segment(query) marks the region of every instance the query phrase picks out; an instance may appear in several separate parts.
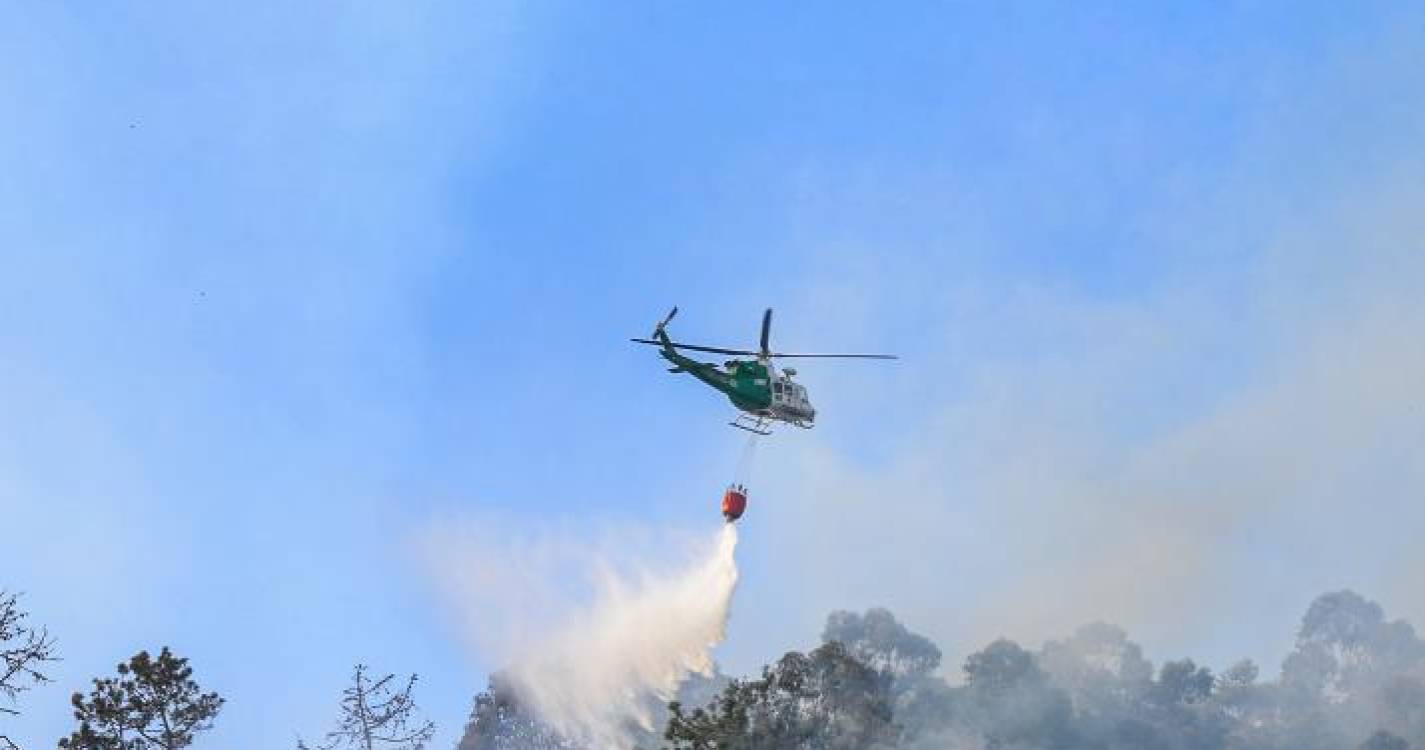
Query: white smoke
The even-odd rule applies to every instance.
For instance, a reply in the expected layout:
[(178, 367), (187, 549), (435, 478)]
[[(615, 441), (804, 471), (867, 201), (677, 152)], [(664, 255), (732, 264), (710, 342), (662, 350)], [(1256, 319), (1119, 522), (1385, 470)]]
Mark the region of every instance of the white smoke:
[(650, 731), (655, 726), (642, 701), (651, 694), (665, 700), (671, 697), (684, 677), (691, 672), (710, 673), (713, 666), (709, 650), (723, 640), (731, 598), (738, 576), (734, 555), (737, 537), (735, 524), (725, 524), (708, 556), (685, 569), (631, 581), (607, 575), (601, 594), (588, 610), (581, 613), (518, 658), (509, 672), (518, 690), (536, 712), (562, 734), (595, 747), (619, 747), (627, 744), (626, 730), (629, 720)]
[[(734, 556), (738, 531), (727, 523), (712, 539), (677, 540), (678, 549), (692, 551), (677, 564), (621, 560), (609, 549), (544, 534), (531, 538), (493, 537), (487, 525), (480, 534), (442, 529), (423, 541), (440, 582), (466, 616), (465, 629), (485, 659), (504, 670), (523, 702), (560, 734), (592, 748), (630, 748), (632, 729), (656, 730), (662, 719), (651, 714), (649, 698), (667, 701), (690, 672), (709, 674), (713, 668), (711, 649), (722, 641), (738, 574)], [(585, 574), (587, 587), (570, 587), (574, 570)]]

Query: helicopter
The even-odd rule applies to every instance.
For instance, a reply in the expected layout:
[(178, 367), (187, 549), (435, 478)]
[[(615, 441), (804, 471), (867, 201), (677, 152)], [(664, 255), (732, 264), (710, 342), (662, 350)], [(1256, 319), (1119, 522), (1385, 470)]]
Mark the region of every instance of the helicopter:
[[(670, 373), (687, 373), (723, 393), (741, 413), (728, 425), (761, 435), (769, 435), (774, 422), (784, 422), (807, 430), (813, 426), (816, 414), (803, 385), (794, 381), (796, 370), (790, 367), (778, 369), (772, 361), (779, 358), (821, 358), (898, 359), (894, 354), (814, 354), (773, 352), (769, 348), (769, 334), (772, 316), (772, 308), (765, 309), (762, 320), (759, 350), (743, 350), (672, 342), (665, 329), (678, 312), (676, 305), (655, 327), (650, 338), (632, 338), (632, 342), (658, 346), (662, 357), (672, 363)], [(680, 353), (679, 349), (737, 356), (752, 356), (756, 359), (729, 359), (721, 365), (696, 361)]]

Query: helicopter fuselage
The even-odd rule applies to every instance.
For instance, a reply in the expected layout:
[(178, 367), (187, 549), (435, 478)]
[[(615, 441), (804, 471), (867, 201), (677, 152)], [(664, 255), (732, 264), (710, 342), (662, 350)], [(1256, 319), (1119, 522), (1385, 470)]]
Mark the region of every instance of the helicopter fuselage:
[[(730, 423), (734, 427), (765, 435), (774, 420), (809, 429), (813, 426), (816, 414), (805, 388), (793, 380), (796, 371), (790, 367), (780, 371), (771, 363), (778, 358), (896, 359), (895, 355), (856, 353), (793, 353), (773, 351), (768, 344), (773, 309), (767, 308), (763, 315), (758, 349), (752, 350), (711, 346), (672, 341), (664, 329), (679, 311), (676, 305), (655, 327), (650, 338), (632, 338), (632, 342), (658, 346), (660, 355), (673, 365), (668, 371), (675, 373), (687, 373), (724, 394), (741, 413)], [(731, 359), (720, 365), (692, 360), (679, 349), (737, 356), (750, 356), (756, 359)]]
[(815, 410), (809, 401), (805, 387), (791, 379), (794, 371), (779, 371), (770, 363), (757, 360), (728, 360), (721, 366), (694, 360), (679, 353), (669, 340), (660, 349), (660, 355), (674, 365), (668, 371), (676, 373), (687, 373), (725, 394), (731, 403), (741, 411), (763, 420), (783, 421), (804, 428), (811, 428), (815, 418)]

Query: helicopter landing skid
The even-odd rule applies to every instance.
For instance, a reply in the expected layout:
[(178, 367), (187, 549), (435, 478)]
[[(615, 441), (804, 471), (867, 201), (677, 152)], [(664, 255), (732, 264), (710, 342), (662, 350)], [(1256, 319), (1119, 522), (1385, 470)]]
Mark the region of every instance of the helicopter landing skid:
[(744, 413), (738, 415), (734, 420), (728, 423), (730, 426), (756, 434), (765, 436), (771, 434), (770, 427), (772, 420), (764, 417), (756, 416)]

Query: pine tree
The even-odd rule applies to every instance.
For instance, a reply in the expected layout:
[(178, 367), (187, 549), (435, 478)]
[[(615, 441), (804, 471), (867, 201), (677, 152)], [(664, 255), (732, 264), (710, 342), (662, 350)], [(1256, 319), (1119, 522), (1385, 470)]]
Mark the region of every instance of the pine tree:
[(59, 747), (74, 750), (177, 750), (192, 744), (196, 732), (209, 730), (224, 701), (216, 692), (202, 693), (187, 659), (175, 657), (166, 646), (155, 661), (147, 651), (141, 651), (127, 662), (118, 664), (119, 677), (94, 679), (94, 688), (88, 697), (76, 692), (72, 697), (75, 717), (81, 724), (70, 736), (59, 741)]

